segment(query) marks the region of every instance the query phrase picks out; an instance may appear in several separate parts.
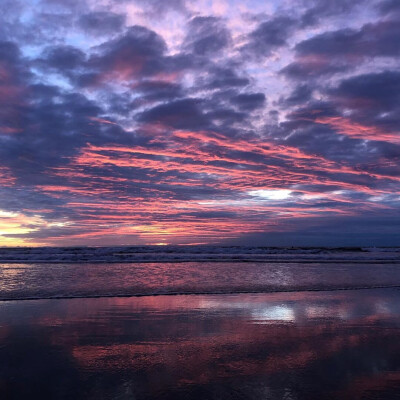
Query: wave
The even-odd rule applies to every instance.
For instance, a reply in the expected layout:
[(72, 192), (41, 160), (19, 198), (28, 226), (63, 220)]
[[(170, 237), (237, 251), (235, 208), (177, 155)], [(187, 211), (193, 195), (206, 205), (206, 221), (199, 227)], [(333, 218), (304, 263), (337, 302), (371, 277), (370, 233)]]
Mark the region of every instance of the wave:
[(25, 262), (46, 263), (113, 263), (150, 262), (154, 263), (161, 262), (188, 262), (192, 261), (201, 262), (294, 262), (364, 262), (368, 263), (381, 262), (389, 262), (400, 263), (400, 247), (381, 248), (369, 247), (285, 247), (213, 246), (195, 246), (131, 246), (109, 247), (37, 247), (33, 248), (25, 247), (10, 247), (0, 248), (0, 263), (21, 263)]
[(4, 297), (0, 297), (0, 302), (13, 301), (50, 300), (75, 299), (113, 298), (145, 297), (162, 296), (177, 296), (200, 295), (219, 295), (252, 294), (292, 293), (297, 292), (330, 292), (339, 291), (362, 290), (385, 289), (400, 289), (400, 284), (395, 284), (391, 285), (366, 285), (356, 286), (352, 285), (348, 286), (313, 287), (271, 288), (260, 289), (216, 290), (177, 291), (166, 291), (130, 293), (110, 293), (88, 294), (73, 294), (51, 295), (24, 296), (18, 297), (14, 296)]

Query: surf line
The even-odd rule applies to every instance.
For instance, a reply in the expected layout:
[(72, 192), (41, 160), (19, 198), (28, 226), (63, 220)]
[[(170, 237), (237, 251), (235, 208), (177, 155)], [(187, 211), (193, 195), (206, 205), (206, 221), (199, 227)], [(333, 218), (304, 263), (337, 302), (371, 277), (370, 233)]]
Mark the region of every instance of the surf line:
[(36, 297), (30, 296), (18, 298), (14, 297), (0, 297), (0, 302), (19, 301), (52, 300), (83, 299), (110, 298), (123, 298), (142, 297), (165, 296), (185, 296), (218, 295), (263, 294), (309, 292), (324, 292), (368, 290), (379, 289), (400, 289), (400, 284), (395, 285), (382, 285), (360, 286), (339, 287), (327, 288), (299, 288), (260, 290), (209, 291), (171, 292), (136, 293), (108, 294), (69, 295), (39, 296)]

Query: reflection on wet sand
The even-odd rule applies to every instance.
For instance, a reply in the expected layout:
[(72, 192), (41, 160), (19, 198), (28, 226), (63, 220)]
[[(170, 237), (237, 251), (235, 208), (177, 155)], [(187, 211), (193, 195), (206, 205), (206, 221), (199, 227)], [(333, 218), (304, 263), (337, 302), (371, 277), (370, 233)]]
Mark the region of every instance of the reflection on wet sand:
[(400, 399), (400, 291), (392, 289), (337, 292), (185, 296), (25, 301), (0, 303), (0, 397), (8, 399), (216, 399)]

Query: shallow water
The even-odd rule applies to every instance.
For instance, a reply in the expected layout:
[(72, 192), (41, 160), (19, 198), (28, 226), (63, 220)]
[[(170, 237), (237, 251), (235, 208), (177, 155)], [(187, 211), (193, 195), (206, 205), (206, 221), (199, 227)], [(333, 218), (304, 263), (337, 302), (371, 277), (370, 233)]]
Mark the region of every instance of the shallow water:
[(0, 398), (9, 399), (175, 399), (305, 399), (400, 399), (400, 291), (394, 288), (329, 292), (319, 292), (219, 295), (161, 296), (153, 297), (18, 301), (0, 302)]
[(214, 293), (257, 292), (311, 290), (328, 290), (342, 288), (355, 288), (389, 286), (400, 286), (400, 264), (364, 264), (338, 263), (334, 264), (304, 263), (231, 262), (227, 263), (211, 262), (182, 262), (177, 263), (69, 264), (40, 264), (36, 263), (24, 264), (1, 264), (0, 269), (0, 299), (112, 296), (146, 295), (153, 294)]

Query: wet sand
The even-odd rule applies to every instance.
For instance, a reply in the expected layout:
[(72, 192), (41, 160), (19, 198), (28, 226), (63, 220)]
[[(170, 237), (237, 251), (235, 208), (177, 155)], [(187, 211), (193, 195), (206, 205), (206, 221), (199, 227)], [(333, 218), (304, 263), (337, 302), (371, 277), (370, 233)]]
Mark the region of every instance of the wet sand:
[(0, 398), (5, 399), (200, 399), (400, 399), (400, 291), (395, 288), (345, 291), (220, 295), (151, 296), (138, 298), (114, 298), (8, 301), (0, 302)]

